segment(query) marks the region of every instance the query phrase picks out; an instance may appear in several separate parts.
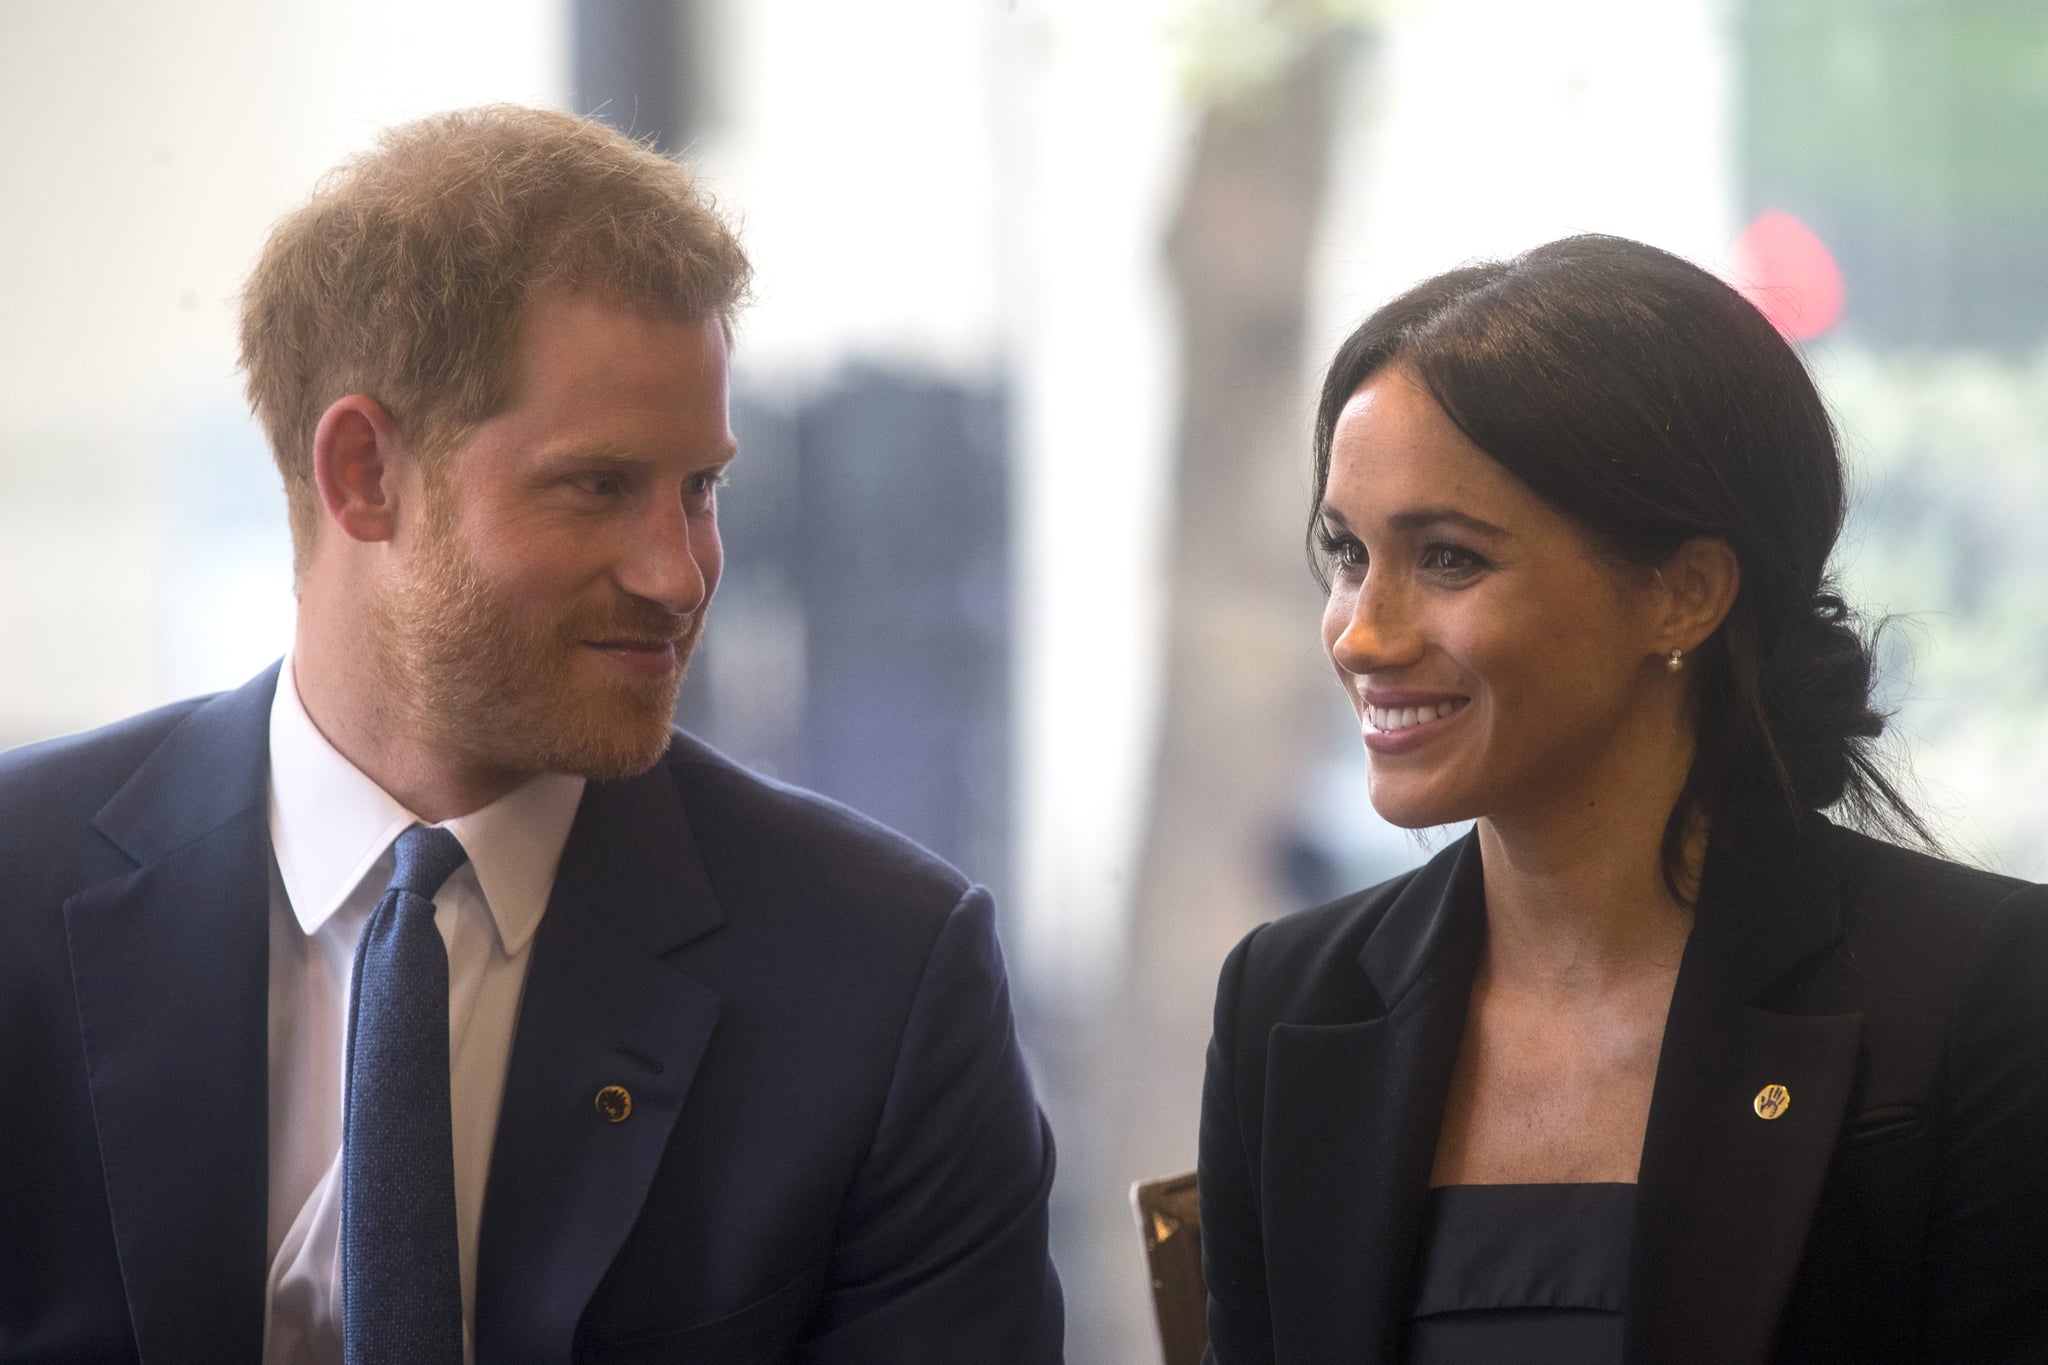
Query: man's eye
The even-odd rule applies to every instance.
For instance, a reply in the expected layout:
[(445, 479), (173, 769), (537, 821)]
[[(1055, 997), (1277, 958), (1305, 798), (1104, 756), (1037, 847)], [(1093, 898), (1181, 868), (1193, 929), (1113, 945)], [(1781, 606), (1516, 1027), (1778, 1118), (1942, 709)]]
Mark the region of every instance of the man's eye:
[(613, 497), (623, 491), (623, 482), (616, 474), (592, 474), (579, 477), (571, 482), (582, 491), (601, 497)]

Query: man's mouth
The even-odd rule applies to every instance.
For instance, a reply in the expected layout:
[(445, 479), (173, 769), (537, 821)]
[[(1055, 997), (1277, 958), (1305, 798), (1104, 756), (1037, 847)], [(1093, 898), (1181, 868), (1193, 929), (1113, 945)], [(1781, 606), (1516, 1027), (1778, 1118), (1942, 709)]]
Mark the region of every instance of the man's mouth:
[(671, 638), (641, 639), (587, 639), (584, 644), (629, 669), (650, 674), (666, 674), (676, 666), (678, 640)]

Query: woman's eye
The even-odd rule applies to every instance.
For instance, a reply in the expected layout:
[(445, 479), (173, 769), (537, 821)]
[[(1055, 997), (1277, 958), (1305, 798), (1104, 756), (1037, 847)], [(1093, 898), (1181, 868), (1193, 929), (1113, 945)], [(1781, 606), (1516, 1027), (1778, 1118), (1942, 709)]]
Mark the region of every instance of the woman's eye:
[(1324, 532), (1320, 538), (1320, 549), (1329, 562), (1336, 567), (1353, 569), (1363, 566), (1367, 559), (1365, 548), (1355, 537)]
[(1422, 567), (1427, 571), (1446, 577), (1460, 577), (1469, 575), (1483, 567), (1482, 561), (1475, 555), (1461, 547), (1445, 544), (1433, 544), (1426, 549), (1422, 558)]

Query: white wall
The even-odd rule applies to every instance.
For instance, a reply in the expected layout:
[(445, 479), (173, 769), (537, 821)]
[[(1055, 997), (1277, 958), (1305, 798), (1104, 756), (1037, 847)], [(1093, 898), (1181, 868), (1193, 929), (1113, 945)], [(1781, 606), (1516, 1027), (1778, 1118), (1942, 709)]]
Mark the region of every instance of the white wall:
[(289, 554), (275, 477), (235, 376), (234, 297), (271, 221), (305, 196), (316, 176), (387, 124), (441, 108), (499, 99), (554, 103), (564, 99), (566, 27), (560, 0), (448, 0), (432, 5), (367, 0), (329, 7), (253, 0), (91, 0), (59, 5), (10, 1), (0, 8), (0, 95), (8, 207), (0, 223), (0, 659), (0, 744), (86, 727), (156, 702), (234, 683), (283, 650), (290, 636)]

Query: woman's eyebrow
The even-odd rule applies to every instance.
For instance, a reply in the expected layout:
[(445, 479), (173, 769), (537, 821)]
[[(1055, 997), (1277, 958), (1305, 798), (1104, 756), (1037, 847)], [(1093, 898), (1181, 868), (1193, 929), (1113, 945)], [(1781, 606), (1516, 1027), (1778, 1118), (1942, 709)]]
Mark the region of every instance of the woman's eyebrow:
[(1501, 527), (1472, 515), (1445, 506), (1427, 506), (1402, 511), (1391, 515), (1387, 520), (1388, 528), (1399, 531), (1413, 531), (1443, 524), (1455, 525), (1494, 539), (1512, 539), (1512, 533)]
[[(1426, 506), (1392, 514), (1387, 520), (1389, 530), (1408, 532), (1446, 524), (1459, 526), (1495, 540), (1513, 539), (1513, 533), (1488, 521), (1452, 508), (1440, 506)], [(1347, 532), (1351, 529), (1347, 520), (1337, 508), (1326, 502), (1318, 506), (1317, 517), (1337, 530)]]

